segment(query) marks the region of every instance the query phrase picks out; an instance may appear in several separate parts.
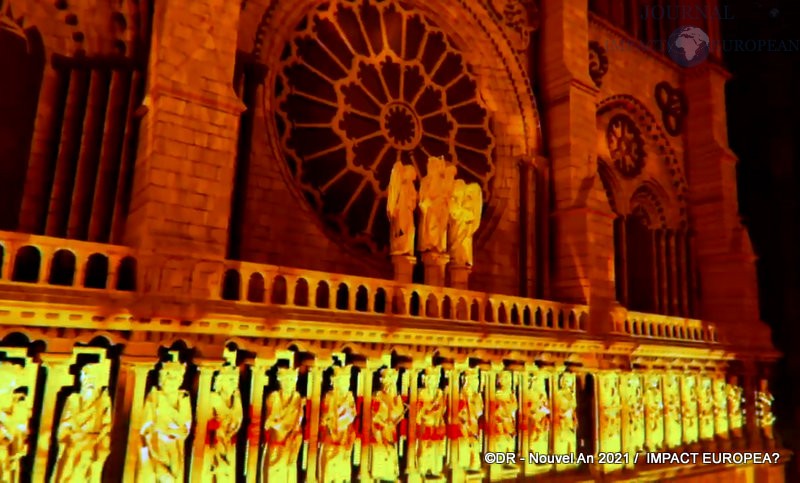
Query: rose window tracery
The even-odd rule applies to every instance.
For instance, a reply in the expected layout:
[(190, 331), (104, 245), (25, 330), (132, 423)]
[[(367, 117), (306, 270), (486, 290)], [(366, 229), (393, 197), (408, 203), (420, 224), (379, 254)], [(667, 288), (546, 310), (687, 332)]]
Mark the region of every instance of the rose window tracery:
[(398, 160), (417, 166), (420, 176), (424, 176), (428, 156), (443, 156), (457, 165), (459, 178), (481, 184), (486, 201), (491, 196), (489, 185), (495, 171), (493, 158), (494, 140), (487, 111), (478, 93), (475, 79), (461, 53), (446, 34), (427, 17), (396, 2), (339, 0), (324, 3), (304, 17), (285, 48), (276, 82), (277, 107), (275, 117), (289, 170), (307, 199), (321, 215), (327, 227), (344, 238), (372, 252), (383, 252), (387, 247), (389, 229), (385, 214), (387, 188), (393, 164)]
[(633, 178), (639, 175), (643, 169), (645, 160), (644, 141), (640, 130), (629, 116), (622, 114), (617, 114), (610, 119), (606, 132), (606, 140), (613, 163), (624, 177)]

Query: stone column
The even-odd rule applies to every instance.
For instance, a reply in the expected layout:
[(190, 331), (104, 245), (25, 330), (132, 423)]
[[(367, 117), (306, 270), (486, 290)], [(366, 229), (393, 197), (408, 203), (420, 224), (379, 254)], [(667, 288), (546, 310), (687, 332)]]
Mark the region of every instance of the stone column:
[(125, 373), (123, 387), (118, 387), (117, 397), (114, 401), (115, 405), (115, 424), (127, 424), (127, 443), (124, 448), (113, 448), (114, 439), (112, 436), (112, 456), (115, 451), (122, 450), (124, 455), (123, 472), (120, 479), (123, 483), (136, 483), (136, 474), (140, 445), (140, 431), (142, 423), (142, 412), (146, 393), (148, 373), (153, 370), (157, 360), (151, 360), (135, 359), (123, 356), (120, 366), (120, 373)]
[(401, 255), (391, 255), (394, 271), (394, 280), (401, 283), (412, 283), (413, 279), (413, 269), (417, 262), (417, 258), (413, 256)]
[(432, 252), (426, 252), (422, 254), (422, 259), (424, 266), (424, 277), (425, 284), (433, 286), (445, 286), (445, 268), (449, 260), (449, 255)]
[(251, 366), (250, 413), (250, 426), (248, 432), (246, 466), (246, 483), (257, 483), (257, 477), (259, 470), (259, 463), (261, 460), (261, 446), (263, 427), (262, 415), (263, 413), (264, 387), (269, 384), (269, 379), (266, 373), (271, 363), (257, 357)]
[[(215, 0), (155, 0), (150, 56), (147, 71), (145, 99), (146, 113), (141, 122), (139, 146), (126, 229), (126, 245), (167, 254), (220, 259), (226, 255), (229, 213), (240, 118), (244, 106), (235, 94), (232, 86), (241, 3)], [(197, 28), (212, 22), (213, 28)]]
[(452, 262), (448, 265), (448, 269), (450, 281), (450, 286), (457, 289), (468, 290), (469, 288), (469, 278), (472, 268), (471, 266), (465, 265), (456, 265)]
[(361, 380), (362, 406), (360, 415), (362, 432), (360, 436), (361, 442), (361, 452), (359, 478), (362, 483), (370, 483), (373, 481), (371, 477), (371, 456), (370, 445), (372, 440), (371, 429), (372, 398), (373, 392), (373, 379), (374, 371), (379, 368), (385, 363), (382, 359), (367, 359), (365, 367), (359, 368), (359, 376)]
[(408, 451), (406, 468), (406, 472), (408, 476), (408, 481), (419, 481), (420, 478), (417, 472), (416, 445), (416, 416), (418, 407), (419, 381), (419, 374), (432, 362), (424, 360), (414, 360), (409, 370), (410, 374), (410, 387), (409, 402), (408, 425)]
[(762, 443), (760, 428), (758, 423), (756, 411), (756, 394), (758, 390), (758, 374), (754, 364), (751, 360), (746, 363), (743, 375), (743, 384), (744, 406), (743, 410), (745, 418), (744, 423), (744, 433), (746, 437), (747, 444), (749, 448), (758, 448)]
[(306, 477), (305, 481), (308, 483), (315, 483), (318, 481), (317, 468), (317, 459), (320, 415), (322, 396), (322, 379), (323, 371), (331, 366), (332, 362), (330, 358), (318, 358), (313, 361), (308, 374), (311, 389), (307, 403), (311, 405), (310, 416), (307, 423), (309, 427), (308, 431), (309, 437), (307, 441), (306, 470)]
[(206, 477), (205, 472), (207, 465), (205, 459), (208, 446), (207, 437), (207, 427), (212, 415), (212, 410), (210, 404), (210, 397), (214, 374), (224, 363), (220, 360), (203, 360), (196, 362), (198, 368), (199, 376), (195, 414), (195, 426), (190, 471), (190, 482), (195, 483), (202, 483)]
[(41, 355), (42, 364), (46, 369), (44, 391), (41, 408), (36, 450), (33, 462), (31, 483), (44, 483), (46, 479), (48, 466), (48, 459), (50, 451), (51, 437), (54, 431), (55, 410), (58, 394), (64, 386), (70, 385), (75, 381), (70, 378), (69, 369), (75, 358), (72, 354), (59, 354), (45, 353)]

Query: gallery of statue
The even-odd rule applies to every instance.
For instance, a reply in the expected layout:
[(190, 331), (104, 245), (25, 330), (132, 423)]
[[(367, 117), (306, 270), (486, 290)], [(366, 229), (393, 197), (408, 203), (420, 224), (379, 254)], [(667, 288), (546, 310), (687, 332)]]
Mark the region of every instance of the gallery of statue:
[[(737, 212), (735, 156), (726, 144), (725, 69), (716, 45), (698, 66), (683, 68), (658, 48), (607, 49), (608, 45), (656, 44), (680, 25), (672, 18), (642, 20), (636, 0), (121, 0), (116, 2), (0, 0), (0, 64), (13, 75), (0, 77), (0, 482), (273, 483), (576, 481), (666, 481), (679, 473), (683, 481), (782, 482), (788, 454), (781, 445), (769, 383), (777, 355), (759, 315), (753, 250)], [(687, 450), (768, 454), (765, 464), (644, 466), (633, 457), (647, 452)], [(589, 464), (554, 455), (625, 454), (619, 461)], [(489, 464), (487, 451), (539, 456)], [(703, 17), (695, 25), (714, 39), (721, 35), (717, 20)]]

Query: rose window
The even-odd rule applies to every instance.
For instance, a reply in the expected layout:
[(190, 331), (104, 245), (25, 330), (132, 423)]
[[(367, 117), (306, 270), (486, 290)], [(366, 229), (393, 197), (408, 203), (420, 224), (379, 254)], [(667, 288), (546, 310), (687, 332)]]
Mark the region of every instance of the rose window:
[(632, 178), (638, 176), (643, 169), (645, 157), (644, 146), (644, 141), (640, 131), (631, 118), (623, 114), (618, 114), (611, 118), (608, 125), (606, 133), (606, 139), (611, 157), (616, 167), (625, 177)]
[(276, 81), (277, 108), (275, 116), (289, 170), (308, 200), (322, 216), (328, 228), (359, 246), (373, 252), (382, 252), (387, 248), (389, 227), (386, 217), (386, 192), (393, 164), (398, 160), (416, 166), (421, 176), (425, 175), (428, 156), (442, 156), (456, 164), (459, 178), (481, 184), (486, 201), (490, 198), (489, 186), (495, 170), (493, 159), (494, 140), (487, 111), (478, 93), (476, 81), (469, 67), (450, 39), (431, 20), (399, 3), (341, 0), (324, 3), (305, 17), (286, 46)]

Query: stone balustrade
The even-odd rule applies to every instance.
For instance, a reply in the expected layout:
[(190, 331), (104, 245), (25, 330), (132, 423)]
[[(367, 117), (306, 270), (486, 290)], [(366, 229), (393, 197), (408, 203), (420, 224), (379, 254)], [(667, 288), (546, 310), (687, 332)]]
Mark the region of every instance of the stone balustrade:
[(616, 331), (625, 333), (632, 336), (637, 337), (656, 339), (665, 339), (711, 343), (716, 343), (720, 341), (716, 326), (712, 323), (694, 319), (628, 311), (626, 318), (621, 322), (616, 322)]

